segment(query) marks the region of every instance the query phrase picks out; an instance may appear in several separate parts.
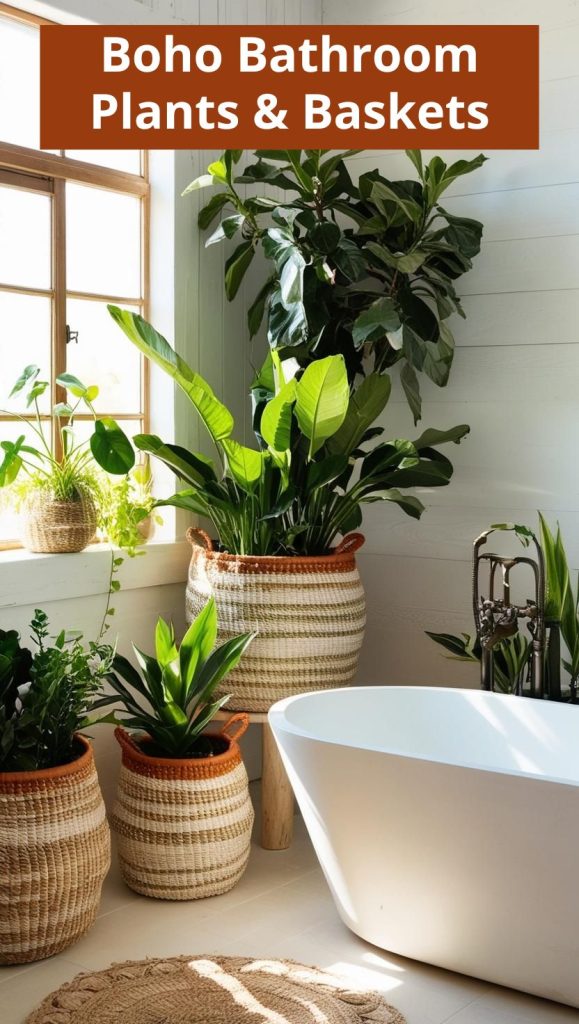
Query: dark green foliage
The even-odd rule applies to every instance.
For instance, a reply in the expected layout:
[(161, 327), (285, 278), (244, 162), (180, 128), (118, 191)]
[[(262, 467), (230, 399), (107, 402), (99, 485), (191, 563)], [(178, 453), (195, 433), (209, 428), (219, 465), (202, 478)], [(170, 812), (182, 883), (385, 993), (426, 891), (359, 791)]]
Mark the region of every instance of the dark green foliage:
[[(407, 151), (420, 180), (388, 181), (376, 170), (363, 174), (355, 185), (344, 160), (354, 151), (328, 155), (327, 151), (257, 151), (241, 174), (235, 169), (240, 153), (228, 151), (186, 190), (215, 185), (221, 189), (199, 213), (199, 226), (205, 230), (222, 210), (226, 216), (206, 242), (207, 246), (239, 234), (242, 240), (225, 265), (225, 288), (228, 299), (233, 299), (259, 246), (274, 268), (247, 312), (250, 337), (255, 335), (266, 315), (268, 343), (285, 358), (290, 350), (302, 367), (319, 358), (338, 353), (344, 356), (351, 386), (359, 373), (382, 372), (401, 361), (404, 389), (416, 421), (420, 418), (421, 404), (417, 373), (424, 373), (439, 386), (447, 385), (455, 343), (447, 321), (453, 313), (465, 316), (454, 283), (469, 270), (480, 248), (482, 225), (476, 220), (451, 215), (439, 203), (440, 197), (457, 178), (478, 169), (486, 159), (481, 155), (470, 161), (460, 160), (449, 166), (436, 156), (425, 166), (419, 151)], [(285, 190), (283, 202), (262, 193), (272, 186)], [(238, 186), (256, 186), (258, 194), (243, 198)]]
[(86, 726), (88, 714), (103, 677), (110, 667), (113, 652), (110, 647), (90, 642), (86, 651), (78, 634), (68, 635), (62, 632), (56, 637), (49, 637), (47, 614), (37, 609), (31, 624), (31, 632), (35, 648), (33, 652), (21, 647), (18, 633), (0, 631), (0, 772), (44, 769), (67, 763), (76, 756), (74, 734)]

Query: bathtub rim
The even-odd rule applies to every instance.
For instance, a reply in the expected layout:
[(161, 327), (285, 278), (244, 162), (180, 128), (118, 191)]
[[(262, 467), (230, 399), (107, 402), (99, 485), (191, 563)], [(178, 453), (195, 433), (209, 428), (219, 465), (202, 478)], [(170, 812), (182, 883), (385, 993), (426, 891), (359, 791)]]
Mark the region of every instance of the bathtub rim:
[(288, 720), (286, 710), (295, 703), (306, 700), (311, 697), (360, 690), (370, 692), (381, 691), (443, 693), (449, 693), (465, 695), (479, 694), (483, 699), (496, 700), (512, 699), (562, 706), (557, 702), (540, 701), (536, 698), (521, 697), (464, 687), (460, 688), (439, 686), (401, 685), (378, 685), (374, 686), (366, 684), (362, 686), (338, 687), (321, 691), (316, 690), (282, 699), (274, 704), (268, 711), (268, 722), (275, 735), (276, 729), (304, 739), (329, 746), (367, 751), (402, 760), (417, 761), (427, 764), (437, 765), (464, 770), (482, 772), (528, 780), (538, 783), (549, 783), (579, 789), (579, 778), (571, 779), (549, 774), (539, 774), (519, 768), (505, 768), (498, 766), (490, 766), (467, 760), (452, 760), (422, 755), (397, 748), (380, 749), (375, 746), (362, 747), (357, 744), (340, 741), (323, 737)]

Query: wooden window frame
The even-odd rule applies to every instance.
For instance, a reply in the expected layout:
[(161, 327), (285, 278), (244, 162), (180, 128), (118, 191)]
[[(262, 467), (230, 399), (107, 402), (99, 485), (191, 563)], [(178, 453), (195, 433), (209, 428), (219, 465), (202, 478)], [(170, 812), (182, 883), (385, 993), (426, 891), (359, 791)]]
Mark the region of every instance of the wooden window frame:
[[(52, 300), (51, 363), (51, 404), (66, 400), (65, 391), (55, 384), (56, 377), (66, 369), (66, 298), (114, 302), (115, 304), (137, 306), (145, 319), (149, 319), (150, 289), (150, 186), (148, 172), (148, 153), (141, 150), (141, 174), (136, 174), (85, 162), (65, 156), (13, 144), (0, 140), (0, 185), (44, 193), (52, 198), (52, 280), (49, 290), (0, 284), (0, 292), (43, 296)], [(66, 218), (65, 189), (68, 181), (137, 198), (141, 204), (141, 240), (140, 296), (117, 296), (93, 292), (66, 290)], [(127, 420), (142, 420), (145, 433), (150, 428), (150, 372), (148, 360), (141, 356), (141, 383), (140, 412), (132, 414), (115, 410), (107, 410), (106, 415)], [(38, 26), (56, 23), (0, 2), (0, 16)], [(0, 551), (20, 547), (19, 542), (0, 539)], [(0, 414), (0, 422), (13, 422), (14, 416)], [(91, 414), (77, 414), (76, 420), (92, 420)], [(45, 414), (41, 418), (49, 421), (51, 414)]]

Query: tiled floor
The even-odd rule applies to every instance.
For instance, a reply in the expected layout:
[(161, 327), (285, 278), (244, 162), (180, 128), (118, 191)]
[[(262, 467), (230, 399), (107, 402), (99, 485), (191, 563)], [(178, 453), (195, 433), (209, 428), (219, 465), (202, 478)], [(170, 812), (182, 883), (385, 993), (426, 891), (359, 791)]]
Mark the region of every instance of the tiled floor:
[(23, 1024), (26, 1016), (45, 995), (84, 969), (100, 969), (115, 961), (192, 953), (217, 953), (289, 958), (326, 968), (379, 990), (406, 1015), (408, 1024), (559, 1024), (579, 1022), (578, 1011), (384, 953), (358, 939), (341, 925), (301, 822), (297, 820), (296, 837), (290, 851), (271, 854), (254, 845), (248, 870), (236, 889), (221, 897), (190, 903), (168, 903), (137, 896), (124, 886), (114, 865), (105, 887), (100, 916), (88, 935), (62, 955), (35, 965), (0, 968), (0, 1024)]

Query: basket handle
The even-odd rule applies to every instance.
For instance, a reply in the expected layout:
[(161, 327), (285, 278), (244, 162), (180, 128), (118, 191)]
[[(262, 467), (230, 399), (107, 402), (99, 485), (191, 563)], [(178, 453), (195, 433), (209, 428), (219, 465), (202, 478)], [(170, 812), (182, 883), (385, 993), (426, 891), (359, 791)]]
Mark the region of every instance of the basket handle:
[(365, 537), (360, 533), (351, 533), (346, 535), (332, 552), (334, 554), (338, 554), (353, 553), (360, 549), (365, 542)]
[(197, 527), (189, 527), (186, 532), (186, 538), (193, 547), (200, 547), (210, 552), (214, 550), (212, 540), (205, 530)]
[(122, 749), (128, 751), (142, 753), (137, 743), (133, 739), (131, 735), (122, 727), (119, 726), (114, 729), (114, 735)]
[[(250, 724), (248, 712), (237, 712), (230, 717), (221, 730), (222, 734), (233, 742), (237, 742), (247, 730)], [(231, 726), (236, 726), (233, 733), (228, 732)]]

